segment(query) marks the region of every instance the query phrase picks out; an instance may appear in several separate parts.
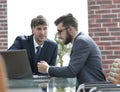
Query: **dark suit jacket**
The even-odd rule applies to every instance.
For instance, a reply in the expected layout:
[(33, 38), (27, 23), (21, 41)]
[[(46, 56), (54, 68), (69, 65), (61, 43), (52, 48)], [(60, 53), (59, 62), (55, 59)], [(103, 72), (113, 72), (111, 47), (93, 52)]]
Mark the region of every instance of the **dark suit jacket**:
[(85, 36), (83, 33), (79, 33), (74, 40), (73, 45), (71, 52), (69, 65), (65, 67), (53, 67), (51, 66), (48, 71), (50, 76), (59, 77), (76, 77), (77, 79), (77, 86), (83, 83), (92, 82), (105, 81), (105, 77), (102, 69), (102, 66), (101, 53), (98, 46), (96, 44), (89, 36)]
[[(27, 51), (27, 52), (29, 59), (32, 70), (33, 73), (35, 74), (41, 74), (39, 73), (38, 73), (37, 66), (37, 61), (36, 63), (34, 59), (35, 54), (33, 40), (33, 35), (29, 35), (31, 36), (20, 36), (16, 37), (16, 38), (13, 44), (8, 50), (13, 50), (22, 49), (26, 49)], [(36, 61), (44, 60), (50, 65), (54, 66), (56, 64), (56, 60), (57, 56), (58, 47), (56, 43), (48, 39), (44, 42), (43, 48), (42, 46), (41, 52), (39, 58), (40, 59)]]

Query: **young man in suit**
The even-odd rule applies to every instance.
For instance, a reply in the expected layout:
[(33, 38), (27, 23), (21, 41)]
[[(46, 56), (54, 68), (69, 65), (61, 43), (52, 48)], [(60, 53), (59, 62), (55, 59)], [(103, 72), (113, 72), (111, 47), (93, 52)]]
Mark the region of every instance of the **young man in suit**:
[[(46, 61), (49, 65), (55, 66), (56, 62), (58, 47), (56, 43), (47, 38), (48, 30), (48, 23), (45, 17), (41, 15), (40, 15), (38, 16), (37, 17), (32, 19), (31, 22), (32, 35), (28, 36), (20, 36), (16, 37), (15, 41), (14, 42), (10, 48), (8, 49), (11, 50), (26, 49), (29, 59), (33, 74), (36, 75), (42, 74), (38, 72), (37, 63), (38, 62), (42, 60)], [(38, 46), (40, 48), (39, 51), (40, 49), (38, 56), (36, 55)]]
[(62, 16), (55, 21), (55, 25), (57, 26), (58, 35), (59, 39), (61, 39), (64, 44), (67, 45), (68, 43), (72, 43), (73, 46), (72, 47), (70, 57), (69, 65), (64, 67), (60, 67), (50, 66), (44, 61), (40, 61), (38, 64), (38, 71), (43, 73), (47, 73), (51, 76), (56, 77), (66, 77), (64, 78), (71, 77), (76, 77), (77, 79), (77, 88), (80, 84), (84, 83), (97, 82), (104, 81), (106, 80), (103, 71), (102, 66), (101, 53), (99, 48), (92, 38), (82, 33), (83, 32), (78, 33), (78, 24), (76, 18), (71, 14), (67, 14)]

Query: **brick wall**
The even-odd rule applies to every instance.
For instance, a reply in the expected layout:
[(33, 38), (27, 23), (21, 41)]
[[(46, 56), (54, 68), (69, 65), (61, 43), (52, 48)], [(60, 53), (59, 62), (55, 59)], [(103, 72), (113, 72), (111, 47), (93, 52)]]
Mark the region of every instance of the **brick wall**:
[(7, 37), (7, 0), (0, 0), (0, 52), (2, 50), (6, 50), (7, 48), (7, 40), (8, 42)]
[(102, 55), (103, 67), (106, 77), (108, 76), (108, 73), (110, 69), (111, 65), (111, 64), (114, 60), (116, 58), (120, 58), (120, 0), (88, 0), (88, 11), (89, 27), (89, 34), (96, 42), (99, 46), (101, 50)]

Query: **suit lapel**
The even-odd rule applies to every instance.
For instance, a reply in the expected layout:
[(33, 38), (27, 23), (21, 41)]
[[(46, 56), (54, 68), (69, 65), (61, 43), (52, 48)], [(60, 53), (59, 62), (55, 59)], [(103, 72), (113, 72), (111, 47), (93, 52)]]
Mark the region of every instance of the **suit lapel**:
[[(74, 41), (79, 37), (77, 36), (79, 36), (83, 33), (79, 32), (81, 33), (78, 33), (76, 37), (75, 36)], [(73, 44), (74, 44), (74, 43), (73, 42)]]
[(35, 59), (33, 58), (35, 55), (34, 47), (33, 40), (33, 35), (31, 35), (28, 40), (30, 42), (27, 42), (31, 44), (28, 44), (29, 46), (28, 45), (29, 49), (28, 47), (29, 51), (28, 49), (29, 54), (33, 61)]
[[(79, 36), (84, 33), (81, 32), (77, 34), (77, 35), (74, 39), (73, 46), (75, 41), (78, 37)], [(73, 51), (72, 48), (71, 50), (70, 57)]]

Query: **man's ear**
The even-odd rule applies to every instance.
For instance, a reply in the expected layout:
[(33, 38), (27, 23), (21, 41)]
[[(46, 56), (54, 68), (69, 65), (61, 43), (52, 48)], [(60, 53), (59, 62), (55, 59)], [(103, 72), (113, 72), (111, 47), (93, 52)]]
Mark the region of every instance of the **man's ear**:
[(34, 33), (32, 28), (32, 32), (31, 30), (32, 34)]
[(73, 31), (73, 27), (71, 26), (69, 26), (68, 30), (71, 34)]

